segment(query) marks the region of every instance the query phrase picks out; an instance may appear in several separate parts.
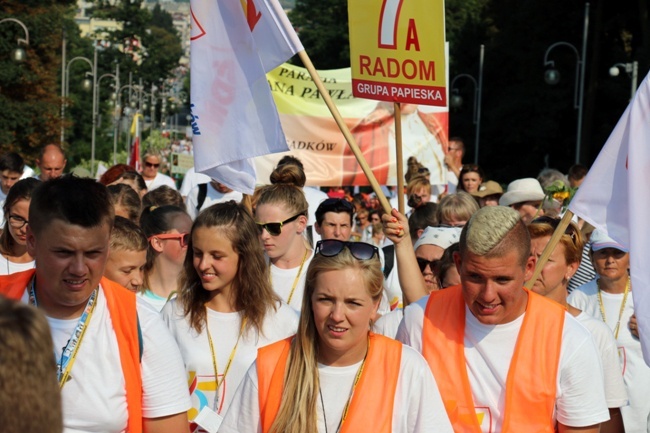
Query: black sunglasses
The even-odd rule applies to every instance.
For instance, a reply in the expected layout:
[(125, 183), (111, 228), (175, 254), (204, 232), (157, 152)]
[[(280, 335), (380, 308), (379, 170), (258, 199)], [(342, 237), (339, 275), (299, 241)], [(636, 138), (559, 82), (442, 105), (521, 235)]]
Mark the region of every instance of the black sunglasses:
[(423, 273), (427, 266), (429, 266), (431, 270), (432, 274), (434, 272), (436, 264), (440, 261), (438, 260), (431, 260), (431, 261), (421, 258), (416, 258), (421, 274), (422, 273)]
[(266, 229), (268, 233), (272, 236), (278, 236), (281, 234), (283, 225), (291, 222), (295, 220), (299, 217), (305, 214), (304, 210), (303, 212), (297, 214), (283, 221), (279, 222), (272, 222), (266, 223), (256, 222), (261, 235), (263, 229)]
[(370, 260), (376, 255), (378, 255), (378, 249), (376, 246), (362, 242), (348, 242), (332, 239), (321, 240), (316, 243), (315, 253), (327, 257), (332, 257), (340, 254), (346, 246), (354, 258), (358, 260)]

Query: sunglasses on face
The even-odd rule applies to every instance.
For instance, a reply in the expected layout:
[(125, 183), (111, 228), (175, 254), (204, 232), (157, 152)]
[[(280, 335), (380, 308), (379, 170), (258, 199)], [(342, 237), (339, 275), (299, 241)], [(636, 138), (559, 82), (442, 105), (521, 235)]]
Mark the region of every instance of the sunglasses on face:
[(376, 246), (362, 242), (348, 242), (332, 239), (321, 240), (316, 243), (315, 254), (320, 254), (326, 257), (332, 257), (339, 254), (347, 247), (354, 258), (358, 260), (367, 260), (371, 259), (376, 255), (378, 255), (378, 249)]
[(421, 258), (416, 258), (421, 274), (422, 274), (428, 265), (430, 269), (433, 274), (436, 264), (440, 261), (438, 260), (431, 260), (431, 261)]
[[(560, 219), (547, 216), (542, 216), (534, 219), (530, 224), (547, 224), (551, 226), (555, 230), (558, 226), (561, 220)], [(577, 234), (575, 229), (573, 225), (569, 224), (565, 230), (565, 234), (569, 236), (574, 244), (575, 244)]]
[(190, 233), (171, 233), (169, 234), (162, 234), (154, 235), (148, 238), (149, 242), (150, 241), (155, 238), (162, 240), (178, 239), (180, 243), (181, 249), (187, 246), (189, 242), (190, 237)]
[(157, 163), (157, 164), (145, 161), (144, 163), (146, 167), (157, 168), (160, 166), (160, 163)]
[(272, 236), (278, 236), (281, 234), (283, 225), (291, 222), (295, 220), (299, 217), (304, 215), (306, 212), (301, 212), (283, 221), (279, 222), (272, 222), (266, 223), (256, 222), (261, 235), (264, 228)]

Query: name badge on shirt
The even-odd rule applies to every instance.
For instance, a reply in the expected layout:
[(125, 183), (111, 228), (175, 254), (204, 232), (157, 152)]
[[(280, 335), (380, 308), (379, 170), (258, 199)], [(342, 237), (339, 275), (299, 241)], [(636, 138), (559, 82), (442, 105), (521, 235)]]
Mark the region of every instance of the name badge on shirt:
[(193, 422), (209, 433), (217, 433), (218, 430), (224, 418), (218, 414), (207, 406), (205, 406), (195, 418)]

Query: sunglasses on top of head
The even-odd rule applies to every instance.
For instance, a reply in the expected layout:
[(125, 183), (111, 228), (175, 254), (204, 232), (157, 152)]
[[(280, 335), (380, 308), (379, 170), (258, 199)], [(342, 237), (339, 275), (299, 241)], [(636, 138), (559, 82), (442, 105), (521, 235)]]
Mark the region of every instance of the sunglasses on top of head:
[(321, 240), (316, 243), (315, 253), (327, 257), (332, 257), (340, 254), (346, 246), (354, 258), (358, 260), (369, 260), (379, 253), (377, 246), (362, 242), (348, 242), (332, 239)]
[(268, 233), (272, 236), (278, 236), (282, 233), (282, 229), (283, 225), (287, 224), (294, 221), (299, 217), (305, 215), (304, 211), (297, 214), (283, 221), (279, 222), (272, 222), (266, 223), (256, 222), (261, 235), (263, 229), (266, 229)]

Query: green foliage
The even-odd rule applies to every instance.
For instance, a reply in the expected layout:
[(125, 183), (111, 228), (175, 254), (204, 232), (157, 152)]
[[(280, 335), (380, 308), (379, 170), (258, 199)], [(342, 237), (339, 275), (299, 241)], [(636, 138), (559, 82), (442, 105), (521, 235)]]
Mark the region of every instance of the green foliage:
[[(349, 56), (348, 15), (346, 0), (296, 0), (295, 8), (289, 13), (289, 17), (309, 55), (317, 69), (335, 69), (349, 67), (350, 63)], [(296, 63), (301, 64), (300, 59), (295, 59)]]
[(147, 149), (153, 149), (157, 151), (161, 151), (168, 148), (170, 146), (170, 142), (169, 138), (163, 137), (162, 132), (158, 130), (153, 130), (149, 135), (143, 142), (142, 151), (143, 155)]
[(27, 56), (25, 62), (16, 65), (11, 59), (11, 51), (17, 46), (16, 39), (25, 37), (23, 29), (15, 22), (3, 22), (0, 26), (0, 145), (3, 150), (20, 152), (28, 163), (32, 165), (41, 145), (59, 141), (60, 125), (60, 95), (57, 88), (60, 66), (61, 28), (72, 19), (70, 1), (30, 1), (4, 0), (0, 15), (0, 19), (13, 18), (23, 21), (29, 32), (29, 46), (24, 46)]

